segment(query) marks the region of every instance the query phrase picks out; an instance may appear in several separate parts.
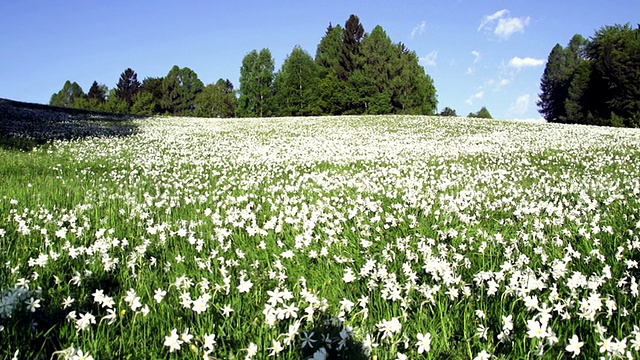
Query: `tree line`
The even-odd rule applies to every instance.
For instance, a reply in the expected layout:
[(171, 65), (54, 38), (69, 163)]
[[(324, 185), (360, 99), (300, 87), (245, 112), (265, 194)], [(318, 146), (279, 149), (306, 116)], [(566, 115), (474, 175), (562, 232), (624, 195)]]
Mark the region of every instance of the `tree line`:
[(606, 26), (596, 31), (595, 35), (588, 40), (576, 33), (565, 48), (557, 43), (549, 55), (541, 81), (541, 92), (538, 104), (540, 113), (550, 122), (632, 127), (640, 127), (640, 25), (634, 29), (629, 24), (623, 25)]
[(204, 85), (192, 69), (174, 66), (165, 77), (149, 77), (139, 82), (137, 73), (129, 68), (124, 71), (113, 90), (95, 81), (86, 94), (76, 82), (67, 81), (59, 92), (52, 94), (50, 105), (146, 115), (162, 114), (210, 117), (235, 117), (296, 116), (357, 114), (434, 114), (437, 106), (436, 90), (432, 79), (420, 64), (418, 56), (400, 43), (394, 43), (380, 25), (367, 34), (358, 17), (352, 14), (343, 26), (330, 24), (317, 47), (315, 57), (297, 45), (284, 61), (279, 71), (275, 71), (273, 58), (269, 49), (253, 50), (242, 59), (239, 90), (228, 80), (220, 79), (215, 84)]

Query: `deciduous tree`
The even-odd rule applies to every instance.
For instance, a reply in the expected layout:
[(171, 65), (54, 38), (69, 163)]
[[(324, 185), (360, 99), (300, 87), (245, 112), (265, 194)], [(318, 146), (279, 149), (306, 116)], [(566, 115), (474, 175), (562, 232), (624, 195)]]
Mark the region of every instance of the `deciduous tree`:
[(208, 84), (196, 98), (196, 110), (195, 115), (201, 117), (229, 118), (235, 116), (236, 104), (236, 98), (233, 84), (227, 79), (220, 79), (214, 84)]
[(274, 75), (274, 61), (268, 48), (264, 48), (259, 52), (253, 50), (244, 57), (240, 72), (240, 96), (238, 102), (238, 115), (242, 117), (254, 117), (273, 116), (272, 100), (274, 91), (273, 87)]
[(280, 110), (279, 115), (284, 116), (299, 116), (318, 115), (320, 112), (318, 101), (319, 95), (318, 86), (320, 79), (320, 67), (307, 52), (297, 45), (285, 60), (280, 71), (278, 73), (274, 84), (275, 88), (275, 100)]
[(60, 91), (52, 95), (50, 101), (50, 105), (56, 106), (67, 107), (74, 107), (76, 102), (86, 96), (78, 83), (67, 80)]

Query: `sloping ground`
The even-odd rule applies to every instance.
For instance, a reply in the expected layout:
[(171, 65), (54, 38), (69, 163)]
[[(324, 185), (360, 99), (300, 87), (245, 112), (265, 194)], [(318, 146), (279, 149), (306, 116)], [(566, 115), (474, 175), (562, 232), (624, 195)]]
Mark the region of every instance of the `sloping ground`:
[(38, 144), (45, 143), (54, 140), (93, 137), (126, 136), (133, 134), (138, 130), (131, 120), (138, 117), (125, 114), (117, 114), (28, 103), (4, 99), (0, 99), (0, 146), (7, 148), (17, 148), (27, 150)]

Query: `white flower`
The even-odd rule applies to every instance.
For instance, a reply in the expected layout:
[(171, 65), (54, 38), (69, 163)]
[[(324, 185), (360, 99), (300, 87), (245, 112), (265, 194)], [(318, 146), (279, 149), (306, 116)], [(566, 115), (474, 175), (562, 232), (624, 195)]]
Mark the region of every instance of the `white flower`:
[(222, 313), (224, 317), (230, 317), (234, 310), (231, 306), (227, 304), (228, 305), (223, 306), (220, 310)]
[(183, 342), (188, 344), (194, 337), (193, 335), (189, 333), (189, 328), (186, 328), (184, 332), (180, 335), (180, 338)]
[(209, 306), (206, 298), (201, 296), (197, 299), (191, 303), (192, 307), (192, 310), (198, 314), (200, 314), (208, 310)]
[(85, 354), (82, 350), (78, 349), (76, 353), (72, 356), (71, 356), (70, 360), (93, 360), (94, 358), (88, 353)]
[(160, 288), (159, 288), (154, 291), (154, 299), (155, 299), (157, 303), (159, 303), (163, 300), (167, 293), (166, 291)]
[(253, 283), (249, 280), (240, 279), (240, 283), (237, 287), (237, 288), (240, 293), (248, 293), (251, 289), (253, 287)]
[(26, 300), (25, 303), (27, 306), (27, 310), (29, 310), (31, 312), (35, 312), (37, 308), (40, 308), (40, 299), (35, 299), (32, 297), (29, 298), (31, 299)]
[(207, 351), (212, 352), (216, 343), (216, 335), (214, 334), (205, 334), (203, 338), (203, 346)]
[(531, 338), (536, 338), (543, 339), (548, 336), (548, 333), (546, 329), (546, 324), (542, 324), (536, 320), (528, 320), (527, 323), (527, 336)]
[(172, 352), (178, 350), (180, 350), (181, 345), (183, 342), (180, 338), (180, 337), (177, 333), (177, 329), (174, 328), (169, 336), (165, 336), (164, 346), (165, 346), (169, 347), (169, 351)]
[(327, 350), (323, 347), (322, 347), (313, 354), (312, 360), (326, 360), (328, 356), (328, 354)]
[(351, 268), (347, 267), (344, 272), (343, 278), (342, 278), (345, 283), (350, 283), (356, 280), (355, 274)]
[(313, 339), (314, 333), (314, 332), (303, 331), (303, 334), (300, 339), (302, 343), (301, 347), (304, 349), (306, 347), (313, 348), (313, 343), (317, 341)]
[(420, 354), (424, 353), (424, 352), (428, 353), (430, 351), (431, 339), (431, 334), (427, 333), (423, 335), (422, 333), (418, 333), (417, 336), (418, 341), (417, 341), (416, 345), (418, 348), (417, 352)]
[(80, 318), (76, 320), (76, 326), (78, 331), (82, 331), (87, 329), (88, 328), (90, 324), (94, 324), (96, 323), (95, 316), (90, 313), (84, 313), (84, 314), (80, 316)]
[(580, 342), (578, 336), (574, 334), (570, 340), (569, 339), (569, 343), (565, 348), (567, 352), (571, 352), (572, 353), (572, 357), (574, 357), (580, 354), (581, 348), (584, 344), (583, 342)]
[(486, 350), (482, 350), (476, 357), (475, 356), (473, 360), (490, 360), (491, 358), (491, 354), (489, 354)]
[(381, 341), (386, 338), (390, 338), (401, 330), (402, 325), (396, 317), (394, 317), (390, 320), (384, 320), (375, 325), (378, 327), (378, 331), (382, 333)]
[(281, 352), (284, 350), (284, 346), (283, 348), (281, 342), (274, 339), (273, 341), (272, 339), (272, 347), (267, 348), (270, 350), (269, 356), (274, 356)]
[(249, 360), (250, 359), (251, 359), (256, 355), (258, 351), (258, 347), (255, 343), (251, 342), (248, 347), (247, 350), (247, 354), (245, 359)]

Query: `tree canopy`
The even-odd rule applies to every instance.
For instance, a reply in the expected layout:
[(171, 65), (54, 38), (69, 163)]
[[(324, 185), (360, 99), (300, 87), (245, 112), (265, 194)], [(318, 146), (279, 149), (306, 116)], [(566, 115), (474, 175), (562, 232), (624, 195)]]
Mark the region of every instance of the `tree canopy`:
[(550, 53), (541, 82), (541, 92), (538, 104), (540, 113), (550, 122), (571, 123), (635, 127), (640, 126), (640, 26), (634, 28), (628, 25), (607, 26), (600, 29), (588, 40), (580, 35), (575, 35), (566, 47), (557, 44)]
[(492, 119), (493, 119), (493, 117), (485, 106), (483, 106), (480, 110), (474, 113), (470, 113), (468, 116), (468, 117), (473, 118)]
[(242, 60), (238, 90), (227, 80), (220, 79), (214, 84), (205, 85), (194, 71), (186, 67), (173, 66), (165, 77), (149, 77), (140, 81), (136, 72), (130, 68), (124, 69), (113, 90), (94, 82), (86, 95), (77, 83), (67, 81), (61, 91), (52, 95), (51, 104), (107, 111), (148, 115), (161, 114), (216, 117), (312, 116), (317, 115), (364, 114), (434, 114), (437, 106), (436, 90), (431, 78), (420, 64), (417, 54), (400, 43), (394, 43), (381, 26), (377, 26), (368, 34), (356, 15), (351, 15), (343, 26), (329, 24), (317, 47), (314, 58), (299, 46), (295, 46), (277, 71), (271, 51), (267, 48), (250, 51)]

